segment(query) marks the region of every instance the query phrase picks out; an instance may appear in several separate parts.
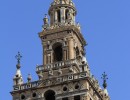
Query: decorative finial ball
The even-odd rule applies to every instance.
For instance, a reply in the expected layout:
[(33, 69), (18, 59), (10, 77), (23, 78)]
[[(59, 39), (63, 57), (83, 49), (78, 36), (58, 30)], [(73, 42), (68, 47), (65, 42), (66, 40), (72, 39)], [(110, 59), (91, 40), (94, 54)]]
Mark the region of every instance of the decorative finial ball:
[(28, 78), (27, 79), (29, 83), (32, 79), (31, 74), (28, 74)]

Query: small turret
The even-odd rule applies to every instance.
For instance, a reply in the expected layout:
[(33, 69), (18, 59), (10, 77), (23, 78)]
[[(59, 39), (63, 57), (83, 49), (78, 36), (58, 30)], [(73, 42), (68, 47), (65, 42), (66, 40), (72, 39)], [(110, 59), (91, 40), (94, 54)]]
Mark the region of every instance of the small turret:
[(17, 53), (19, 54), (14, 57), (17, 59), (17, 63), (16, 68), (17, 68), (16, 73), (13, 79), (14, 83), (14, 85), (19, 85), (23, 84), (23, 80), (22, 75), (20, 69), (21, 68), (20, 61), (22, 57), (20, 54), (20, 52)]
[(44, 24), (46, 25), (50, 23), (47, 22), (49, 21), (46, 13), (45, 16), (43, 20), (44, 20)]
[(43, 30), (45, 30), (49, 28), (49, 20), (47, 16), (47, 14), (45, 14), (45, 16), (43, 20), (44, 24), (42, 27), (43, 27)]

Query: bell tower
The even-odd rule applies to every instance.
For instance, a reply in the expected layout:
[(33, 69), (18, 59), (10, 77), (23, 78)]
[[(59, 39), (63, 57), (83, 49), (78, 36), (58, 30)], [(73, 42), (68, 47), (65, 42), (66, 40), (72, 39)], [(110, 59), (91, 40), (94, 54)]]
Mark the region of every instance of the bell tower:
[(26, 83), (18, 84), (14, 84), (14, 89), (11, 93), (13, 97), (13, 100), (110, 100), (106, 87), (107, 87), (106, 78), (106, 74), (103, 74), (103, 78), (105, 86), (104, 89), (101, 89), (98, 82), (91, 73), (85, 55), (86, 55), (85, 50), (86, 42), (81, 32), (80, 25), (74, 21), (77, 13), (77, 11), (74, 4), (71, 0), (54, 0), (51, 4), (50, 9), (49, 7), (48, 16), (46, 13), (43, 21), (42, 32), (38, 33), (41, 40), (43, 49), (43, 64), (41, 65), (37, 65), (36, 68), (36, 72), (38, 76), (39, 80), (32, 82), (30, 74), (28, 77), (28, 82)]
[[(48, 12), (50, 17), (50, 24), (48, 18), (46, 14), (44, 20), (43, 18), (44, 23), (43, 27), (43, 31), (39, 33), (39, 36), (41, 39), (43, 47), (43, 67), (45, 71), (48, 71), (48, 75), (47, 72), (43, 73), (43, 77), (44, 79), (46, 78), (48, 79), (50, 77), (63, 75), (74, 74), (81, 72), (83, 71), (80, 69), (85, 69), (89, 74), (89, 69), (87, 68), (80, 68), (80, 66), (78, 65), (82, 64), (82, 60), (85, 55), (84, 55), (85, 53), (84, 48), (86, 44), (86, 42), (82, 35), (80, 31), (80, 26), (75, 23), (75, 17), (77, 12), (73, 2), (70, 0), (54, 0), (51, 5)], [(41, 74), (41, 72), (38, 72), (38, 74)], [(61, 74), (58, 74), (59, 73)]]

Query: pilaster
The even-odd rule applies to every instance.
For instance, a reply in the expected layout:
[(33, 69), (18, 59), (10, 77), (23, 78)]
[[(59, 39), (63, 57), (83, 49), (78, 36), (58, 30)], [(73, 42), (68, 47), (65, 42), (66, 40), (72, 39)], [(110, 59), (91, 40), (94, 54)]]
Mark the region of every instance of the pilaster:
[(74, 59), (74, 42), (72, 37), (68, 39), (69, 43), (69, 59)]

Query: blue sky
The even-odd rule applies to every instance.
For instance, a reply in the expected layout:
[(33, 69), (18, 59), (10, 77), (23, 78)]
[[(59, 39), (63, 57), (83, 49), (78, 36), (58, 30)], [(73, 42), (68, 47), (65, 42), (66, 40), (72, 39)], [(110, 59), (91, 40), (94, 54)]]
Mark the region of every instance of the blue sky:
[[(129, 79), (130, 73), (130, 10), (130, 0), (72, 0), (74, 1), (78, 11), (78, 14), (75, 20), (80, 23), (82, 28), (82, 32), (84, 36), (88, 43), (88, 46), (86, 47), (87, 55), (87, 59), (92, 72), (102, 85), (101, 75), (105, 70), (109, 77), (108, 84), (108, 89), (111, 99), (112, 100), (129, 100), (130, 96), (129, 94), (130, 86), (130, 77)], [(43, 23), (42, 19), (43, 19), (45, 13), (47, 13), (50, 4), (53, 0), (0, 0), (0, 61), (0, 81), (1, 79), (0, 86), (0, 100), (12, 100), (11, 96), (9, 93), (12, 89), (13, 81), (13, 77), (16, 71), (16, 61), (15, 56), (19, 50), (23, 57), (21, 63), (22, 67), (21, 70), (26, 83), (28, 73), (32, 73), (33, 80), (37, 80), (37, 76), (35, 72), (36, 64), (42, 64), (42, 45), (37, 33), (41, 31), (41, 27)]]

